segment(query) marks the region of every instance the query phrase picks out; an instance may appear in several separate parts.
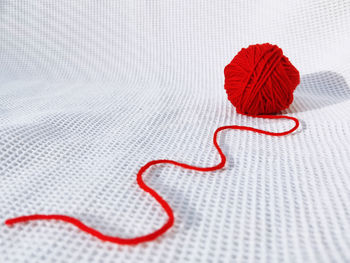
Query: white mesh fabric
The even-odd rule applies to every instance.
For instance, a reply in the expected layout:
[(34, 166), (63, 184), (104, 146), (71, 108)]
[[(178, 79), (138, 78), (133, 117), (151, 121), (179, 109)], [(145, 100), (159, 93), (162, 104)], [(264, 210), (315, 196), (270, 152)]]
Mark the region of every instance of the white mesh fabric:
[(350, 1), (145, 1), (4, 1), (0, 2), (0, 221), (16, 216), (37, 213), (59, 213), (73, 216), (107, 234), (125, 237), (134, 237), (153, 231), (165, 222), (166, 216), (156, 202), (137, 187), (135, 179), (138, 169), (150, 160), (166, 158), (201, 166), (213, 165), (220, 160), (212, 144), (213, 131), (221, 125), (237, 124), (257, 127), (272, 131), (288, 129), (293, 124), (286, 121), (253, 119), (237, 114), (225, 95), (223, 69), (240, 49), (250, 44), (268, 42), (279, 45), (301, 74), (301, 82), (295, 93), (295, 101), (285, 113), (300, 119), (303, 125), (295, 134), (277, 138), (241, 131), (226, 131), (220, 134), (219, 142), (228, 158), (227, 166), (221, 171), (206, 173), (194, 172), (167, 165), (158, 166), (145, 174), (146, 182), (164, 197), (174, 209), (175, 223), (173, 228), (154, 242), (131, 247), (102, 242), (68, 224), (60, 222), (33, 222), (10, 227), (0, 224), (0, 262), (297, 262), (350, 262)]

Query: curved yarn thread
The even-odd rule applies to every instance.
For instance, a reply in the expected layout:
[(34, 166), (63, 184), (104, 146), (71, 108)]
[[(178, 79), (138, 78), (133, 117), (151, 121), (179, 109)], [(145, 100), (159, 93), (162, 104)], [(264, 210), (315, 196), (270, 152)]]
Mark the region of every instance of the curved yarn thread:
[(149, 234), (133, 238), (123, 238), (106, 235), (86, 225), (81, 221), (73, 217), (57, 214), (48, 215), (40, 214), (36, 214), (12, 218), (5, 221), (5, 224), (9, 226), (19, 223), (28, 221), (45, 220), (57, 220), (69, 223), (75, 226), (81, 230), (94, 236), (103, 241), (106, 241), (122, 245), (134, 245), (146, 242), (151, 241), (164, 234), (167, 230), (171, 228), (174, 223), (174, 215), (171, 207), (157, 192), (145, 183), (142, 176), (145, 171), (153, 165), (162, 164), (172, 164), (187, 169), (204, 172), (214, 171), (223, 168), (226, 162), (226, 157), (217, 142), (217, 137), (219, 132), (228, 129), (245, 130), (267, 135), (272, 136), (283, 136), (294, 132), (299, 126), (299, 122), (296, 118), (288, 116), (261, 115), (257, 116), (248, 115), (248, 116), (261, 118), (274, 119), (284, 119), (293, 120), (295, 123), (294, 127), (289, 130), (282, 132), (272, 132), (245, 126), (234, 125), (230, 126), (223, 126), (216, 129), (213, 138), (213, 143), (219, 154), (221, 159), (220, 163), (211, 167), (199, 167), (186, 164), (171, 160), (164, 159), (162, 160), (153, 160), (142, 166), (137, 175), (137, 183), (141, 189), (148, 193), (162, 206), (168, 217), (167, 222), (159, 229)]

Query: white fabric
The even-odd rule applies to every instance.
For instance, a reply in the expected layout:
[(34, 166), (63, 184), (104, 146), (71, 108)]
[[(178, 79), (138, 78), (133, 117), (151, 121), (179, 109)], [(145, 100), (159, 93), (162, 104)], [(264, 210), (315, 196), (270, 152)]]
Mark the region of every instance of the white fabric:
[(131, 247), (102, 242), (68, 224), (60, 222), (35, 222), (8, 227), (0, 224), (0, 262), (350, 262), (350, 1), (275, 1), (85, 1), (81, 0), (49, 1), (20, 1), (2, 0), (0, 4), (0, 221), (16, 216), (37, 213), (59, 213), (73, 216), (105, 233), (118, 236), (131, 237), (149, 233), (163, 224), (167, 217), (156, 202), (136, 186), (135, 177), (139, 168), (149, 160), (166, 158), (201, 166), (217, 164), (219, 158), (212, 144), (213, 131), (221, 125), (235, 124), (252, 126), (274, 131), (288, 129), (293, 123), (280, 120), (259, 120), (237, 115), (225, 95), (223, 69), (240, 49), (250, 44), (268, 42), (279, 45), (301, 73), (301, 82), (295, 93), (295, 101), (285, 113), (300, 119), (303, 125), (295, 134), (277, 138), (241, 131), (225, 131), (218, 140), (229, 160), (224, 170), (210, 173), (194, 172), (166, 165), (151, 169), (145, 176), (146, 182), (163, 196), (174, 209), (176, 220), (173, 228), (154, 242)]

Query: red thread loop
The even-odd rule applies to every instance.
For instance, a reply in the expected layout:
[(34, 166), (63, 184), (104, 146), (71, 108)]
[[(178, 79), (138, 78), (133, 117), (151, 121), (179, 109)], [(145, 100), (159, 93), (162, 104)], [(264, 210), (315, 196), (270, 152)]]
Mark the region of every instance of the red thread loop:
[(223, 126), (216, 129), (213, 138), (213, 142), (221, 158), (220, 164), (210, 167), (198, 167), (166, 159), (162, 160), (154, 160), (149, 162), (141, 168), (137, 174), (137, 182), (140, 188), (149, 193), (162, 207), (168, 216), (167, 222), (159, 229), (149, 234), (133, 238), (122, 238), (105, 235), (97, 230), (86, 225), (77, 219), (69, 216), (56, 214), (50, 215), (35, 214), (26, 216), (22, 216), (6, 220), (5, 223), (8, 226), (23, 222), (39, 220), (58, 220), (66, 222), (76, 226), (77, 228), (98, 238), (103, 241), (107, 241), (122, 245), (134, 245), (153, 240), (160, 236), (173, 226), (174, 222), (174, 214), (169, 204), (154, 190), (145, 184), (142, 177), (143, 173), (152, 166), (158, 164), (172, 164), (187, 169), (205, 172), (218, 170), (224, 167), (226, 162), (226, 158), (217, 142), (217, 137), (219, 132), (228, 129), (245, 130), (259, 133), (272, 136), (283, 136), (294, 132), (299, 126), (299, 122), (296, 118), (288, 116), (259, 115), (253, 117), (273, 119), (287, 119), (295, 121), (295, 126), (288, 131), (280, 132), (272, 132), (245, 126), (231, 125), (233, 126)]

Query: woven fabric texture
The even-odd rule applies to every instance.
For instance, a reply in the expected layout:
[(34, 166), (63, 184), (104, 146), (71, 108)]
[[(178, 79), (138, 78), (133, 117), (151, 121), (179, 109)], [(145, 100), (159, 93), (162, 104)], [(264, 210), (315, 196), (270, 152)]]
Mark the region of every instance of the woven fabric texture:
[(296, 89), (294, 103), (282, 113), (299, 118), (302, 126), (294, 134), (283, 137), (273, 137), (242, 131), (228, 131), (219, 135), (219, 142), (228, 159), (226, 167), (218, 172), (206, 173), (190, 171), (168, 165), (155, 166), (145, 174), (145, 181), (168, 201), (175, 213), (175, 226), (156, 241), (131, 247), (103, 242), (63, 222), (33, 222), (10, 227), (0, 224), (0, 262), (277, 262), (350, 262), (350, 5), (349, 1), (280, 0), (258, 1), (94, 1), (2, 0), (0, 4), (0, 221), (16, 216), (37, 213), (70, 215), (107, 234), (125, 237), (131, 237), (149, 233), (163, 224), (167, 217), (154, 200), (138, 188), (135, 180), (138, 169), (150, 160), (165, 158), (200, 166), (215, 165), (219, 159), (212, 142), (213, 131), (221, 125), (245, 125), (273, 131), (286, 130), (294, 124), (287, 121), (258, 119), (239, 115), (227, 99), (224, 87), (224, 68), (241, 48), (251, 44), (268, 42), (279, 45), (301, 74), (301, 83)]

